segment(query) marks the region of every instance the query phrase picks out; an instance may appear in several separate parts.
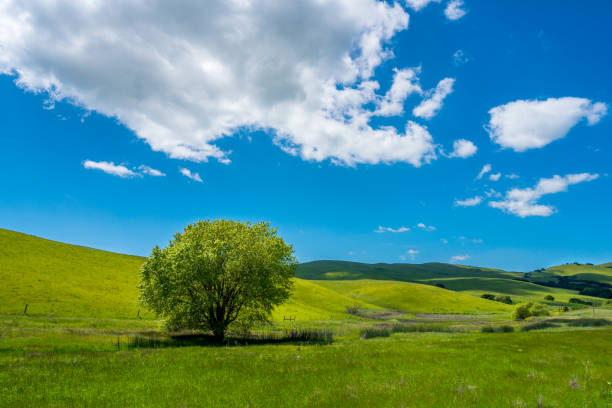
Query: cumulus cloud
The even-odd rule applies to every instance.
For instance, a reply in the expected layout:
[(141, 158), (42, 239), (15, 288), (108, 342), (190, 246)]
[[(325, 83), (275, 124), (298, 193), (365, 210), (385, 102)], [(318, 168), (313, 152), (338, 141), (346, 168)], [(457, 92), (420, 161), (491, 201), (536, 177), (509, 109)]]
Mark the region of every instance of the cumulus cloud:
[(489, 176), (489, 180), (494, 181), (498, 181), (501, 177), (501, 173), (497, 172), (499, 173), (491, 174)]
[(465, 261), (470, 258), (470, 256), (466, 254), (461, 254), (459, 255), (455, 255), (451, 257), (451, 262), (460, 262)]
[(198, 172), (192, 172), (188, 169), (184, 168), (180, 168), (179, 170), (181, 174), (188, 178), (197, 182), (203, 182)]
[(563, 138), (581, 119), (586, 119), (588, 125), (595, 125), (607, 112), (607, 105), (600, 102), (593, 103), (590, 99), (570, 97), (552, 98), (544, 100), (520, 100), (496, 107), (489, 111), (490, 119), (487, 129), (492, 141), (505, 148), (510, 148), (518, 152), (545, 146), (554, 141)]
[(433, 226), (429, 226), (423, 223), (419, 223), (415, 226), (418, 228), (428, 231), (435, 231), (436, 229), (437, 228)]
[(461, 200), (455, 199), (454, 205), (457, 206), (468, 207), (475, 206), (479, 205), (482, 201), (482, 197), (478, 196), (477, 196), (463, 200)]
[(467, 11), (463, 8), (465, 3), (461, 0), (451, 0), (447, 5), (444, 11), (445, 16), (450, 20), (457, 20), (461, 18), (466, 15)]
[(544, 178), (540, 179), (534, 188), (519, 189), (515, 188), (507, 191), (503, 200), (488, 202), (491, 207), (496, 208), (508, 213), (516, 215), (522, 218), (530, 216), (538, 216), (547, 217), (553, 214), (557, 211), (553, 206), (540, 204), (537, 202), (542, 196), (567, 191), (568, 186), (597, 179), (599, 174), (582, 173), (563, 176), (555, 175), (551, 178)]
[(162, 177), (166, 174), (158, 170), (145, 165), (139, 165), (138, 170), (143, 174), (156, 177)]
[(413, 9), (413, 10), (418, 11), (424, 8), (431, 3), (438, 3), (442, 0), (404, 0), (407, 6), (408, 6)]
[(383, 233), (387, 232), (398, 233), (407, 232), (411, 230), (409, 229), (411, 228), (402, 226), (398, 228), (394, 229), (395, 228), (379, 226), (374, 232), (379, 233)]
[(417, 254), (418, 256), (419, 252), (419, 251), (414, 249), (410, 249), (406, 251), (405, 254), (400, 255), (399, 259), (400, 258), (402, 260), (406, 260), (408, 256), (411, 260), (414, 260)]
[(420, 72), (420, 68), (407, 68), (409, 69), (397, 70), (396, 68), (394, 75), (392, 85), (390, 89), (381, 101), (379, 106), (374, 114), (378, 116), (393, 116), (402, 115), (404, 103), (406, 98), (413, 93), (422, 94), (423, 92), (418, 82), (418, 75)]
[(433, 118), (439, 111), (442, 108), (444, 99), (452, 92), (455, 79), (453, 78), (445, 78), (439, 82), (435, 89), (431, 90), (426, 93), (426, 98), (417, 106), (413, 110), (413, 115), (420, 118), (429, 119)]
[[(409, 121), (401, 128), (371, 125), (370, 120), (382, 96), (376, 93), (380, 87), (373, 74), (376, 68), (394, 55), (387, 45), (396, 33), (408, 28), (409, 16), (400, 4), (373, 0), (295, 1), (288, 2), (211, 0), (206, 2), (173, 2), (153, 0), (147, 2), (46, 0), (21, 1), (5, 0), (0, 7), (0, 72), (15, 76), (17, 84), (28, 91), (47, 93), (53, 101), (63, 100), (117, 119), (157, 151), (165, 152), (172, 158), (202, 161), (213, 159), (229, 164), (229, 152), (220, 149), (218, 142), (242, 129), (268, 131), (277, 145), (285, 151), (311, 161), (331, 160), (340, 164), (407, 162), (417, 167), (436, 158), (434, 140), (425, 127)], [(425, 1), (410, 1), (418, 9)]]
[(482, 179), (483, 176), (488, 173), (492, 170), (492, 166), (489, 164), (485, 164), (482, 168), (478, 175), (477, 174), (477, 179)]
[(476, 145), (472, 142), (468, 140), (463, 139), (459, 139), (453, 142), (453, 152), (449, 153), (449, 157), (454, 157), (465, 158), (475, 155), (478, 149)]
[(84, 168), (91, 169), (100, 170), (108, 174), (124, 178), (133, 177), (139, 175), (133, 171), (122, 165), (116, 165), (112, 162), (103, 161), (97, 162), (90, 160), (85, 160), (83, 163)]

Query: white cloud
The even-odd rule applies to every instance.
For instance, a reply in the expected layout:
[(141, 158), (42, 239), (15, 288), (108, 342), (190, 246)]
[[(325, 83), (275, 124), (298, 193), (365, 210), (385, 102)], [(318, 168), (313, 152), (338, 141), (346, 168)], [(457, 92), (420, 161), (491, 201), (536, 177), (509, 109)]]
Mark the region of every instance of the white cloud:
[[(400, 4), (373, 0), (356, 0), (271, 2), (263, 0), (212, 0), (204, 2), (173, 2), (154, 0), (144, 2), (47, 0), (20, 1), (5, 0), (0, 7), (0, 73), (15, 75), (19, 86), (31, 92), (46, 92), (54, 100), (63, 100), (117, 119), (157, 151), (165, 152), (172, 158), (205, 161), (212, 158), (228, 164), (230, 154), (218, 146), (218, 141), (240, 130), (265, 130), (274, 135), (274, 142), (285, 151), (311, 161), (331, 160), (339, 164), (407, 162), (417, 167), (436, 158), (434, 141), (426, 128), (408, 120), (403, 129), (388, 126), (374, 126), (369, 122), (382, 95), (376, 95), (379, 85), (373, 76), (375, 69), (394, 56), (388, 45), (396, 33), (408, 28), (409, 16)], [(423, 2), (411, 2), (418, 7)]]
[(435, 231), (437, 227), (425, 225), (424, 223), (419, 223), (415, 226), (418, 228), (428, 231)]
[(448, 4), (444, 11), (445, 16), (450, 20), (457, 20), (463, 17), (468, 12), (463, 8), (464, 4), (463, 0), (451, 0)]
[(464, 200), (458, 200), (456, 199), (454, 203), (455, 206), (469, 207), (478, 205), (482, 202), (482, 198), (479, 196), (474, 196), (476, 197), (466, 199)]
[(499, 173), (491, 174), (489, 176), (489, 180), (494, 181), (498, 181), (501, 177), (501, 173), (497, 172)]
[(556, 212), (555, 208), (549, 205), (538, 204), (538, 200), (543, 196), (549, 194), (553, 194), (567, 191), (569, 185), (571, 185), (594, 180), (598, 178), (599, 174), (582, 173), (563, 176), (563, 177), (556, 175), (551, 178), (541, 178), (534, 188), (519, 189), (515, 188), (507, 191), (503, 200), (489, 202), (490, 206), (501, 210), (508, 213), (516, 215), (522, 218), (530, 216), (541, 216), (546, 217), (551, 215)]
[(165, 176), (165, 174), (159, 170), (150, 167), (145, 165), (138, 166), (138, 170), (143, 174), (156, 177), (160, 177)]
[(517, 178), (521, 177), (516, 174), (512, 173), (513, 174), (509, 174), (505, 175), (506, 178), (511, 179), (519, 179)]
[(477, 177), (477, 179), (482, 179), (483, 176), (488, 173), (492, 170), (492, 166), (489, 164), (485, 164), (479, 173)]
[(374, 232), (379, 233), (384, 233), (386, 232), (399, 233), (411, 231), (409, 227), (405, 227), (403, 226), (396, 229), (389, 227), (387, 227), (379, 226), (378, 229), (374, 230)]
[(189, 169), (184, 168), (180, 168), (179, 170), (181, 174), (188, 178), (197, 182), (203, 182), (203, 181), (200, 176), (199, 173), (195, 172), (192, 173)]
[(456, 262), (460, 262), (465, 261), (470, 258), (470, 256), (466, 254), (459, 254), (461, 255), (456, 255), (451, 257), (451, 262), (455, 263)]
[(438, 3), (442, 0), (404, 0), (407, 6), (408, 6), (413, 9), (413, 10), (418, 11), (426, 7), (428, 4), (433, 3)]
[(413, 115), (420, 118), (429, 119), (433, 118), (439, 111), (442, 108), (444, 99), (452, 92), (455, 79), (451, 78), (443, 78), (438, 84), (435, 89), (431, 90), (426, 93), (426, 97), (418, 106), (413, 109)]
[(544, 100), (520, 100), (508, 103), (494, 108), (489, 111), (490, 119), (487, 129), (492, 141), (505, 148), (510, 148), (518, 152), (545, 146), (554, 141), (565, 137), (572, 127), (583, 119), (587, 120), (588, 125), (595, 125), (607, 112), (607, 105), (601, 102), (593, 103), (590, 99), (570, 97), (552, 98)]
[(491, 188), (492, 189), (488, 189), (490, 190), (485, 191), (485, 195), (488, 197), (501, 197), (501, 193), (500, 193), (495, 190)]
[(405, 254), (400, 255), (399, 259), (400, 258), (401, 260), (405, 260), (407, 259), (407, 255), (411, 260), (414, 260), (417, 254), (418, 256), (419, 252), (418, 250), (410, 249), (406, 251)]
[(420, 68), (410, 68), (406, 69), (400, 70), (395, 69), (395, 72), (392, 85), (390, 89), (382, 99), (378, 108), (374, 114), (378, 116), (394, 116), (401, 115), (403, 111), (404, 102), (407, 97), (413, 93), (422, 94), (423, 92), (418, 82), (418, 75), (420, 72)]
[(453, 61), (456, 66), (461, 65), (466, 63), (470, 61), (470, 59), (465, 53), (463, 50), (459, 49), (453, 55)]
[(124, 178), (133, 177), (139, 175), (126, 167), (122, 165), (116, 165), (112, 162), (108, 162), (104, 161), (97, 162), (89, 160), (85, 160), (83, 163), (84, 168), (89, 169), (93, 169), (100, 170), (106, 173)]
[(478, 149), (476, 145), (472, 142), (468, 140), (463, 139), (459, 139), (453, 142), (453, 152), (449, 154), (449, 157), (456, 157), (465, 158), (475, 155)]

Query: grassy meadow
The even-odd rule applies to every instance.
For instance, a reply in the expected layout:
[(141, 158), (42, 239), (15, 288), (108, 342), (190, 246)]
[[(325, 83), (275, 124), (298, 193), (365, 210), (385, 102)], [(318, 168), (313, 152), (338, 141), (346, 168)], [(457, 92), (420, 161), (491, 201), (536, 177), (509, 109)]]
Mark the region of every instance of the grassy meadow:
[[(487, 407), (612, 407), (612, 305), (599, 298), (596, 308), (567, 303), (571, 297), (593, 299), (572, 290), (543, 286), (521, 280), (522, 273), (444, 264), (404, 265), (369, 265), (329, 261), (300, 265), (292, 298), (273, 312), (271, 324), (256, 327), (250, 337), (220, 345), (203, 342), (193, 333), (164, 333), (160, 321), (137, 304), (139, 271), (143, 258), (64, 244), (0, 229), (0, 367), (0, 407), (126, 406), (141, 407), (192, 407), (209, 406), (242, 407), (294, 406)], [(510, 318), (514, 306), (480, 298), (481, 293), (507, 294), (517, 301), (541, 302), (545, 295), (554, 295), (556, 304), (572, 306), (564, 314), (550, 304), (550, 315), (516, 322)], [(290, 333), (326, 331), (334, 336), (330, 345), (283, 338)], [(378, 332), (380, 337), (366, 338), (365, 331)]]

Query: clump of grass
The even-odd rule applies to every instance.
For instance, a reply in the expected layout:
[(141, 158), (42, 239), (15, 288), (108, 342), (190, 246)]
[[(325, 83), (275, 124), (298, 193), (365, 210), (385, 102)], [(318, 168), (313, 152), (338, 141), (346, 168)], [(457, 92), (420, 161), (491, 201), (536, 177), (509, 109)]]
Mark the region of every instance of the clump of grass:
[(503, 325), (501, 326), (485, 326), (481, 328), (481, 332), (486, 333), (503, 333), (514, 332), (514, 327), (509, 325)]
[(388, 337), (390, 336), (392, 332), (391, 330), (387, 328), (377, 327), (370, 327), (368, 328), (362, 329), (360, 332), (360, 336), (362, 339), (366, 339), (378, 337)]
[[(294, 329), (281, 332), (275, 331), (267, 331), (257, 332), (235, 337), (231, 336), (225, 338), (222, 345), (276, 344), (281, 343), (324, 344), (331, 344), (333, 340), (333, 331), (326, 329)], [(211, 346), (220, 345), (213, 336), (206, 334), (181, 334), (167, 337), (157, 336), (148, 336), (138, 335), (125, 338), (117, 337), (117, 349), (121, 350), (125, 349), (150, 348), (184, 347), (193, 346)]]
[(612, 325), (612, 321), (602, 318), (579, 318), (581, 319), (576, 319), (568, 321), (566, 325), (573, 327), (599, 327)]
[(523, 326), (520, 331), (526, 331), (539, 330), (556, 327), (560, 327), (559, 325), (548, 321), (542, 321)]
[(422, 324), (412, 325), (396, 324), (391, 327), (392, 332), (395, 333), (423, 332), (454, 332), (458, 330), (454, 329), (447, 326), (437, 325), (428, 325)]

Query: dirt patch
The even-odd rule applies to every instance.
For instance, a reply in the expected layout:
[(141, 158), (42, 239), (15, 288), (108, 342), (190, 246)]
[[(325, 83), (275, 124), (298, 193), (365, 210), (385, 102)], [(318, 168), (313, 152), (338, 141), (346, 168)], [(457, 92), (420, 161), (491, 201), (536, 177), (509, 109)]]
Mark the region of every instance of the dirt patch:
[(425, 319), (436, 320), (443, 320), (460, 321), (481, 320), (483, 316), (470, 315), (466, 315), (444, 314), (416, 314), (415, 316), (419, 318)]

